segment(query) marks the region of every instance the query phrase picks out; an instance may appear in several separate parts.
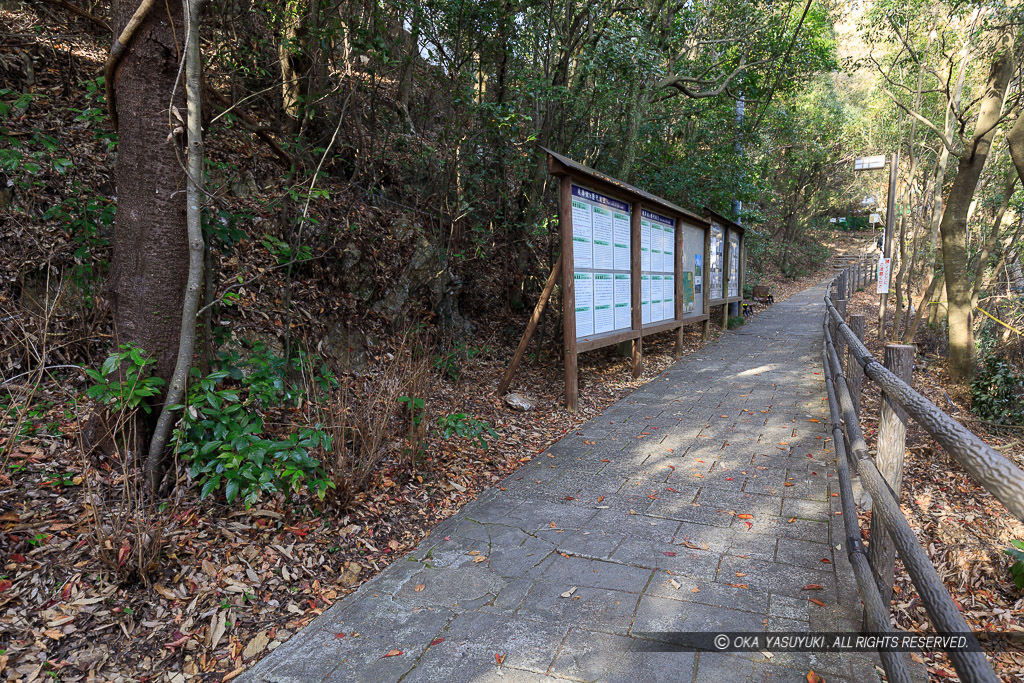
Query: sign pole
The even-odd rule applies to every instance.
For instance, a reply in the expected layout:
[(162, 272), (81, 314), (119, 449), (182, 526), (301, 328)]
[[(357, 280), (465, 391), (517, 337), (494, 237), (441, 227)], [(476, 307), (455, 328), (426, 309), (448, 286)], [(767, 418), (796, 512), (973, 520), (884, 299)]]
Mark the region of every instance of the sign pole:
[[(890, 173), (887, 197), (886, 217), (882, 258), (891, 259), (892, 236), (895, 220), (896, 186), (899, 156), (898, 152), (894, 152), (891, 157), (890, 164)], [(884, 285), (884, 293), (879, 295), (878, 339), (885, 339), (885, 319), (891, 274), (891, 268), (887, 268), (884, 274), (886, 281)], [(883, 287), (881, 282), (878, 287)]]
[(642, 261), (641, 256), (641, 204), (633, 201), (631, 208), (630, 241), (631, 328), (637, 335), (632, 341), (632, 375), (634, 379), (639, 378), (642, 373), (642, 317), (641, 294)]

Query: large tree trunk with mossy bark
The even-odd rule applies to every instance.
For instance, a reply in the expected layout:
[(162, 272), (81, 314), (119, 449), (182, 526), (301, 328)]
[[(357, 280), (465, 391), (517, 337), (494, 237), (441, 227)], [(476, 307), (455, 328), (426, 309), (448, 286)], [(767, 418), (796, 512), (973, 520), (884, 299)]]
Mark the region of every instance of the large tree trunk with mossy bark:
[(975, 353), (972, 314), (973, 283), (968, 276), (966, 225), (970, 206), (989, 153), (997, 124), (1000, 118), (1005, 94), (1014, 71), (1013, 36), (1007, 32), (1002, 35), (992, 64), (982, 99), (974, 135), (959, 159), (958, 171), (948, 195), (940, 226), (943, 262), (948, 300), (949, 372), (954, 381), (967, 382), (972, 378), (975, 370)]
[[(113, 312), (115, 345), (133, 344), (154, 357), (153, 374), (169, 382), (176, 363), (185, 284), (188, 268), (188, 247), (185, 222), (185, 177), (175, 148), (183, 143), (180, 135), (168, 140), (173, 125), (184, 127), (171, 110), (172, 103), (184, 117), (184, 86), (174, 87), (185, 33), (181, 2), (172, 1), (155, 5), (138, 29), (114, 76), (119, 125), (119, 137), (115, 171), (118, 197), (110, 287)], [(138, 0), (116, 0), (114, 7), (117, 35), (138, 6)], [(148, 438), (152, 424), (134, 424), (136, 444)], [(158, 411), (149, 414), (154, 421)]]

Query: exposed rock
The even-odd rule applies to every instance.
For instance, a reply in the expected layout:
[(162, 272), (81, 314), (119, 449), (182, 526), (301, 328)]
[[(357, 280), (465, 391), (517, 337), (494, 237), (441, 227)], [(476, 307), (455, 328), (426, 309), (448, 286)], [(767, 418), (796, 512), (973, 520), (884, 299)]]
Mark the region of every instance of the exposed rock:
[(369, 366), (369, 359), (368, 348), (373, 345), (372, 340), (358, 330), (350, 328), (345, 322), (337, 322), (330, 327), (325, 339), (327, 349), (333, 358), (338, 360), (341, 370), (359, 375), (364, 374)]
[(533, 399), (517, 393), (510, 393), (505, 396), (504, 400), (507, 405), (515, 410), (522, 411), (529, 411), (536, 407), (536, 403)]

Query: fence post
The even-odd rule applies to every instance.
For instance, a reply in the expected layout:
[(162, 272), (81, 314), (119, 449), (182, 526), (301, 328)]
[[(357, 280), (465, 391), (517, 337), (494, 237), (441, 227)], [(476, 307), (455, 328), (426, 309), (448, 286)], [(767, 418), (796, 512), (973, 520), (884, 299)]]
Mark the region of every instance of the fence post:
[[(833, 340), (837, 356), (841, 365), (845, 362), (846, 349), (846, 345), (842, 335), (838, 333), (838, 324), (835, 324), (833, 331)], [(837, 298), (833, 303), (844, 321), (846, 320), (847, 306), (847, 299), (843, 298)], [(845, 372), (844, 368), (840, 367), (839, 370)]]
[[(891, 489), (898, 504), (901, 496), (905, 448), (907, 414), (885, 395), (882, 402), (878, 436), (876, 462), (877, 468)], [(872, 514), (868, 559), (883, 601), (886, 605), (890, 605), (893, 592), (895, 548), (879, 517)], [(885, 347), (884, 366), (908, 384), (911, 384), (914, 353), (914, 347), (910, 345), (889, 344)]]
[[(850, 351), (846, 363), (846, 376), (855, 412), (859, 417), (864, 371)], [(857, 339), (863, 342), (866, 325), (864, 314), (854, 314), (849, 317), (848, 324)]]

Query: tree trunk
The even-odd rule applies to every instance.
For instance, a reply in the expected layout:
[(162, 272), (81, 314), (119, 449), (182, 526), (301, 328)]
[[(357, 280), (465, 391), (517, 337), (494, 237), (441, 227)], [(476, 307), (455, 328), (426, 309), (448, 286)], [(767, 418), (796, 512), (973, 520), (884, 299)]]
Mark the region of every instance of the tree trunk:
[(625, 182), (629, 182), (635, 161), (637, 144), (640, 124), (647, 97), (647, 89), (644, 84), (642, 76), (638, 75), (631, 82), (627, 94), (626, 126), (620, 148), (619, 162), (615, 177)]
[(202, 132), (201, 88), (202, 74), (199, 35), (200, 17), (205, 0), (182, 0), (189, 10), (185, 50), (186, 67), (185, 88), (187, 96), (187, 174), (186, 182), (187, 230), (189, 257), (187, 280), (180, 321), (176, 362), (168, 387), (165, 401), (155, 427), (145, 465), (146, 478), (151, 492), (156, 492), (165, 469), (164, 451), (176, 413), (170, 407), (184, 402), (195, 342), (196, 320), (201, 292), (204, 246), (201, 223), (201, 209), (203, 201), (203, 168), (204, 150)]
[[(184, 111), (184, 87), (174, 88), (182, 46), (174, 43), (185, 36), (182, 6), (177, 1), (157, 6), (147, 15), (114, 73), (120, 124), (115, 172), (118, 199), (110, 285), (115, 344), (135, 344), (156, 359), (152, 372), (169, 383), (176, 361), (181, 315), (188, 265), (188, 246), (185, 223), (184, 175), (174, 147), (183, 139), (167, 140), (173, 115), (168, 110), (173, 89), (175, 106)], [(124, 27), (138, 5), (137, 0), (116, 0), (114, 11), (117, 33)], [(140, 441), (150, 437), (143, 425), (138, 425)]]
[(957, 175), (950, 190), (940, 225), (944, 269), (949, 306), (948, 315), (949, 367), (951, 379), (966, 383), (972, 378), (975, 368), (975, 353), (972, 322), (971, 300), (973, 285), (967, 273), (966, 227), (968, 214), (979, 179), (987, 159), (1000, 115), (1006, 91), (1014, 70), (1012, 35), (1007, 32), (1001, 37), (990, 71), (980, 108), (974, 136), (960, 158)]
[(278, 57), (282, 80), (282, 105), (285, 116), (285, 128), (290, 134), (297, 132), (301, 116), (300, 106), (301, 88), (301, 69), (298, 63), (299, 41), (302, 30), (303, 13), (302, 0), (287, 0), (285, 4), (281, 39), (278, 45)]

